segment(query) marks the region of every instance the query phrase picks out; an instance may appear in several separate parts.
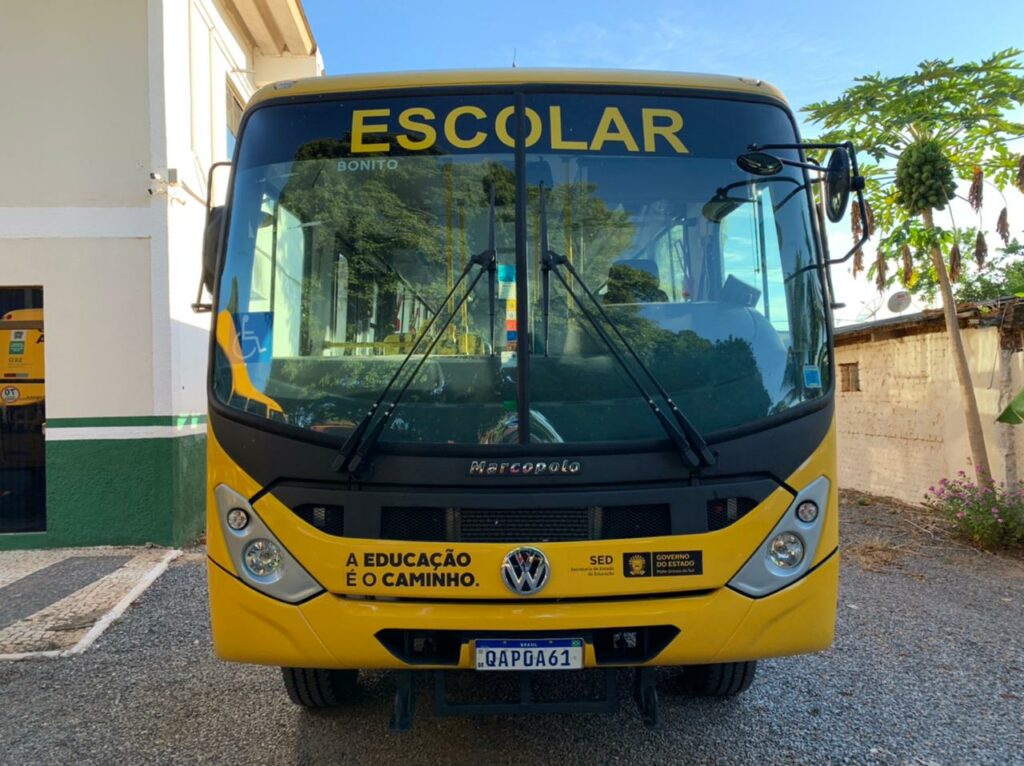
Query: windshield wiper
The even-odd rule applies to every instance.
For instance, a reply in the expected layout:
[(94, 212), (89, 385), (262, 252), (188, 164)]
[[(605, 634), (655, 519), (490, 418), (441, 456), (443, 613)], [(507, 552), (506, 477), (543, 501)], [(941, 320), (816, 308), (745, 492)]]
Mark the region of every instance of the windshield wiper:
[[(685, 461), (694, 467), (715, 465), (717, 457), (701, 434), (686, 417), (663, 386), (644, 363), (569, 260), (548, 248), (545, 188), (540, 183), (540, 224), (544, 347), (546, 354), (548, 345), (549, 291), (548, 284), (549, 274), (553, 273), (607, 347), (640, 394)], [(590, 312), (559, 270), (563, 266), (579, 285), (624, 347), (655, 388), (672, 413), (675, 423), (668, 418), (635, 374), (597, 318)]]
[[(488, 249), (471, 257), (445, 297), (431, 315), (401, 362), (376, 400), (341, 447), (332, 467), (338, 473), (346, 472), (353, 475), (365, 468), (366, 461), (398, 404), (445, 332), (486, 271), (493, 274), (496, 267), (495, 228), (495, 192), (492, 184), (490, 199)], [(481, 267), (443, 322), (409, 376), (371, 428), (375, 416), (408, 363), (442, 311), (468, 276), (474, 266)], [(493, 280), (492, 276), (491, 299), (492, 339), (494, 310)]]

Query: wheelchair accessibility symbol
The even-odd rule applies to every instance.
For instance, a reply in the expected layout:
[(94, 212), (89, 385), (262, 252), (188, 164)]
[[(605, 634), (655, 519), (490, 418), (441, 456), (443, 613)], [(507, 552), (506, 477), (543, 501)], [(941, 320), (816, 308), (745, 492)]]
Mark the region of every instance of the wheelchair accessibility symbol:
[(269, 362), (272, 325), (272, 314), (268, 312), (260, 312), (258, 313), (247, 313), (238, 315), (238, 332), (239, 344), (242, 357), (246, 362), (259, 362), (265, 357)]
[(272, 359), (273, 331), (273, 312), (241, 312), (234, 315), (235, 325), (237, 331), (238, 351), (245, 363), (251, 380), (258, 389), (262, 390), (268, 378)]

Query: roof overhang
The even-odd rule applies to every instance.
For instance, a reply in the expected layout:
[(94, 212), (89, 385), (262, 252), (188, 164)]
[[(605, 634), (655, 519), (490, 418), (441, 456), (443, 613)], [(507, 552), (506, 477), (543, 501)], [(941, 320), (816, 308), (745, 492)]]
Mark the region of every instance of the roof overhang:
[(259, 55), (268, 56), (281, 56), (285, 55), (308, 57), (317, 55), (317, 46), (300, 0), (224, 0), (225, 4), (233, 13)]

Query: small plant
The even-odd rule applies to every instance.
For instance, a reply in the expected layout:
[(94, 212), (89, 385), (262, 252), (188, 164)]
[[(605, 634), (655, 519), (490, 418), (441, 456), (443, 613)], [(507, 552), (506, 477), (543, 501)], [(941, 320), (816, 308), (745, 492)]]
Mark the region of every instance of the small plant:
[(978, 547), (989, 549), (1007, 548), (1024, 546), (1024, 483), (1020, 483), (1015, 487), (1007, 487), (1002, 481), (997, 485), (985, 480), (971, 481), (962, 470), (954, 480), (941, 479), (937, 486), (931, 486), (925, 496), (925, 505), (941, 513), (953, 523), (956, 533)]

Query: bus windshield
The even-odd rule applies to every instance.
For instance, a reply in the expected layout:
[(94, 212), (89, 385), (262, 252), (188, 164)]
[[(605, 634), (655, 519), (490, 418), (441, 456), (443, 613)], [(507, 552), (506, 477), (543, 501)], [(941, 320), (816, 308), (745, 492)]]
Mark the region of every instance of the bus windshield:
[[(437, 344), (402, 398), (379, 440), (430, 444), (597, 443), (663, 439), (666, 434), (590, 319), (584, 285), (686, 415), (704, 435), (759, 423), (826, 394), (830, 386), (824, 299), (806, 173), (790, 167), (771, 177), (750, 176), (735, 163), (751, 144), (795, 142), (792, 119), (777, 105), (718, 97), (559, 92), (548, 89), (524, 95), (524, 158), (516, 175), (516, 96), (496, 93), (335, 99), (266, 105), (255, 110), (244, 125), (236, 160), (226, 252), (217, 299), (214, 396), (230, 408), (344, 439), (364, 417), (438, 308), (442, 312), (414, 353), (415, 362), (437, 333)], [(544, 188), (548, 247), (565, 258), (577, 275), (564, 277), (582, 305), (550, 274), (546, 301), (540, 247), (540, 190)], [(497, 270), (444, 300), (472, 258), (489, 247), (492, 196)], [(517, 241), (517, 208), (525, 213)]]

